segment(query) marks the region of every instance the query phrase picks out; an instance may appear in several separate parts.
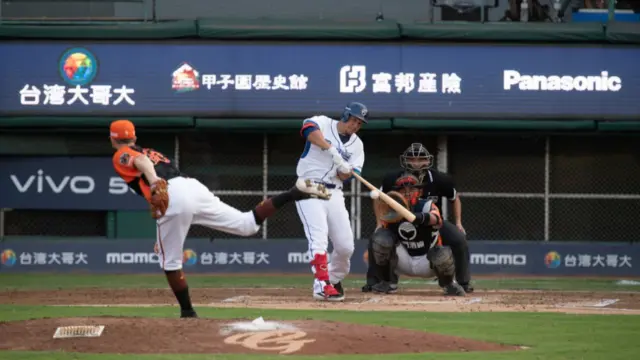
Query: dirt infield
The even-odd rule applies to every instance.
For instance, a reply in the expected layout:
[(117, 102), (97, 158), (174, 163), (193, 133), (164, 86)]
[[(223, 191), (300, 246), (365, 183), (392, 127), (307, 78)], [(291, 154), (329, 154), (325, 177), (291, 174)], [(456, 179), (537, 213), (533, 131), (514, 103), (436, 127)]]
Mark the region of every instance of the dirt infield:
[[(56, 351), (60, 350), (87, 353), (121, 353), (138, 354), (161, 353), (204, 353), (209, 354), (232, 353), (319, 355), (350, 354), (381, 354), (437, 352), (498, 351), (516, 350), (520, 347), (485, 342), (398, 328), (324, 321), (289, 321), (276, 324), (286, 326), (286, 329), (267, 330), (231, 329), (230, 323), (239, 321), (204, 319), (168, 319), (98, 317), (90, 318), (41, 319), (16, 322), (0, 322), (0, 350), (41, 350)], [(78, 326), (83, 325), (106, 326), (100, 338), (82, 338), (54, 339), (53, 334), (59, 326)], [(246, 320), (243, 324), (252, 324)]]
[[(276, 289), (270, 288), (219, 288), (199, 289), (191, 289), (193, 304), (198, 307), (294, 309), (330, 309), (360, 311), (435, 311), (439, 312), (496, 311), (511, 312), (516, 311), (615, 314), (640, 314), (640, 292), (578, 292), (556, 291), (477, 291), (464, 297), (444, 297), (438, 289), (402, 289), (399, 293), (392, 295), (382, 295), (362, 292), (358, 289), (346, 289), (347, 299), (342, 303), (332, 303), (318, 302), (312, 299), (310, 290), (287, 288)], [(175, 298), (169, 289), (77, 289), (75, 290), (23, 291), (6, 291), (0, 294), (0, 303), (9, 304), (111, 306), (153, 306), (166, 305), (175, 306)]]
[[(0, 350), (59, 350), (94, 353), (239, 353), (321, 355), (342, 354), (375, 354), (470, 351), (510, 351), (520, 349), (517, 345), (498, 344), (384, 326), (373, 326), (333, 322), (307, 321), (292, 321), (284, 323), (289, 328), (254, 331), (240, 330), (228, 332), (229, 322), (244, 321), (245, 325), (251, 320), (177, 319), (96, 317), (92, 318), (75, 318), (45, 319), (11, 322), (0, 322)], [(493, 312), (555, 312), (593, 314), (619, 314), (640, 315), (640, 293), (631, 292), (504, 291), (477, 291), (464, 297), (445, 297), (436, 287), (429, 289), (403, 289), (395, 295), (364, 293), (354, 288), (346, 289), (346, 300), (341, 303), (316, 302), (312, 299), (310, 290), (289, 288), (195, 288), (191, 290), (194, 307), (294, 309), (373, 311)], [(135, 307), (176, 306), (174, 295), (169, 289), (100, 289), (90, 288), (69, 290), (8, 290), (0, 293), (0, 304), (70, 306), (131, 306)], [(57, 326), (105, 325), (104, 334), (99, 338), (52, 339)]]

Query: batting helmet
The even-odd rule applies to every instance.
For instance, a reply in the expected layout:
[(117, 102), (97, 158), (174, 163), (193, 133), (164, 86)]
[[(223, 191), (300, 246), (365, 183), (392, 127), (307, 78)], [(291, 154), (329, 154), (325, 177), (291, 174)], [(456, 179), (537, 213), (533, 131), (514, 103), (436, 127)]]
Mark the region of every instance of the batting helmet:
[(358, 102), (350, 102), (345, 108), (343, 112), (341, 117), (341, 121), (347, 122), (350, 116), (354, 117), (361, 120), (365, 123), (367, 123), (368, 115), (368, 111), (367, 107), (363, 104)]

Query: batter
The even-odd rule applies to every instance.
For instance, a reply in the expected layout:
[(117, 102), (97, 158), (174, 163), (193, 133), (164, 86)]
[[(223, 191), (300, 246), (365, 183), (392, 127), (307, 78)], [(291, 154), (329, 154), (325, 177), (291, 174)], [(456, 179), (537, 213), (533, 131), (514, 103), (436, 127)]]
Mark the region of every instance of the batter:
[[(332, 197), (327, 201), (310, 198), (296, 202), (298, 213), (308, 240), (312, 272), (314, 273), (313, 298), (322, 301), (343, 301), (345, 297), (342, 281), (350, 271), (350, 260), (354, 250), (354, 236), (342, 189), (344, 182), (352, 178), (352, 172), (360, 173), (365, 160), (365, 155), (362, 140), (356, 135), (363, 123), (367, 123), (368, 111), (364, 104), (353, 102), (346, 106), (339, 122), (321, 114), (304, 120), (301, 134), (307, 141), (297, 165), (297, 176), (301, 179), (310, 179), (328, 191)], [(331, 240), (333, 249), (330, 265), (327, 256), (329, 238)]]

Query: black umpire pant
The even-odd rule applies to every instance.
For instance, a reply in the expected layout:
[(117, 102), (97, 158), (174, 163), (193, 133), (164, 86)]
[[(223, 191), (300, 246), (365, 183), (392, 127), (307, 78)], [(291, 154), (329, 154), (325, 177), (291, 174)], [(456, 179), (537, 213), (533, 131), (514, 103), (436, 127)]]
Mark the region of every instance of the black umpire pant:
[[(470, 281), (470, 254), (468, 245), (465, 234), (460, 231), (454, 224), (448, 221), (444, 221), (442, 228), (440, 230), (443, 245), (451, 248), (455, 260), (456, 278), (456, 282), (462, 285), (467, 285)], [(397, 284), (399, 280), (399, 276), (391, 268), (389, 272), (378, 269), (373, 258), (372, 239), (370, 236), (368, 246), (368, 258), (367, 285), (373, 286), (381, 281), (388, 281), (392, 283)]]

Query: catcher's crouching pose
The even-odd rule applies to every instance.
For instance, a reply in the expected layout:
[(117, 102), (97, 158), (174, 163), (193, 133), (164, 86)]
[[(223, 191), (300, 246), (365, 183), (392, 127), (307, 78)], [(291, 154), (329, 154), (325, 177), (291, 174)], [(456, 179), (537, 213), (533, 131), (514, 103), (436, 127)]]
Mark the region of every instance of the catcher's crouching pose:
[(444, 290), (445, 295), (466, 296), (465, 292), (461, 286), (454, 282), (455, 272), (455, 264), (453, 254), (450, 247), (442, 245), (439, 230), (442, 226), (442, 218), (438, 209), (431, 200), (413, 198), (410, 202), (411, 197), (396, 191), (389, 191), (388, 195), (412, 211), (416, 215), (416, 219), (412, 222), (407, 221), (380, 200), (376, 202), (379, 207), (383, 226), (377, 229), (372, 236), (368, 255), (373, 258), (378, 272), (377, 276), (384, 281), (375, 286), (389, 286), (391, 272), (430, 279), (437, 276), (439, 284)]
[(116, 151), (113, 157), (113, 165), (117, 174), (126, 181), (130, 188), (149, 202), (151, 209), (151, 215), (157, 222), (157, 238), (155, 248), (159, 256), (160, 266), (164, 271), (168, 282), (181, 308), (181, 318), (198, 317), (192, 306), (187, 283), (182, 270), (183, 246), (189, 229), (192, 224), (197, 224), (236, 235), (247, 236), (255, 234), (265, 220), (288, 202), (305, 199), (312, 197), (327, 200), (330, 196), (324, 188), (302, 179), (298, 180), (290, 190), (263, 201), (252, 210), (243, 212), (224, 203), (200, 182), (181, 173), (175, 163), (168, 157), (154, 150), (137, 146), (134, 126), (129, 120), (116, 120), (110, 126), (111, 144)]

